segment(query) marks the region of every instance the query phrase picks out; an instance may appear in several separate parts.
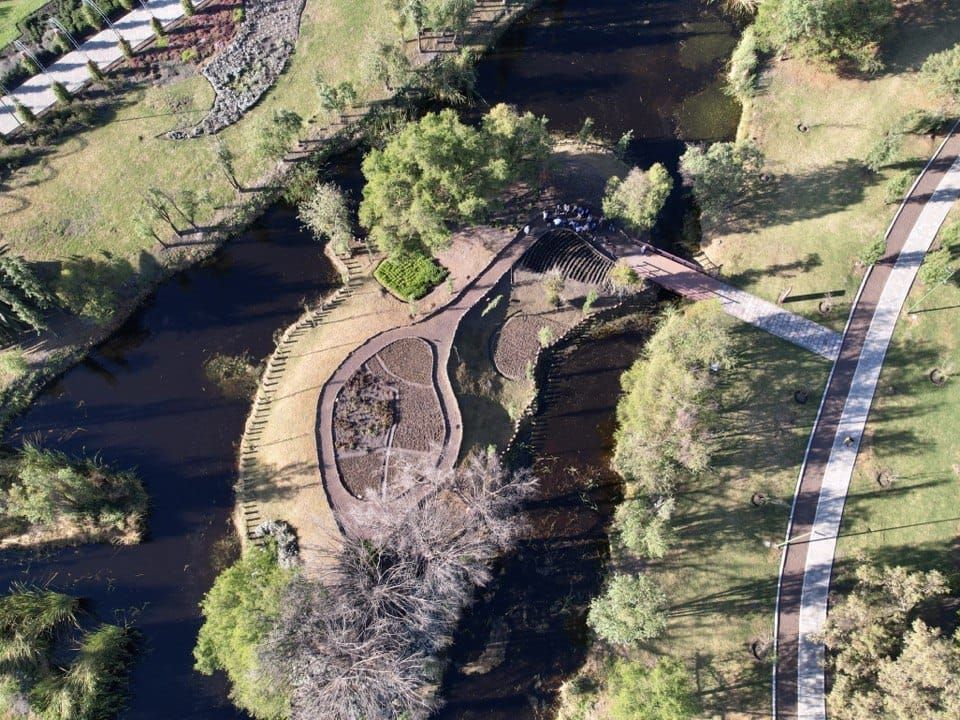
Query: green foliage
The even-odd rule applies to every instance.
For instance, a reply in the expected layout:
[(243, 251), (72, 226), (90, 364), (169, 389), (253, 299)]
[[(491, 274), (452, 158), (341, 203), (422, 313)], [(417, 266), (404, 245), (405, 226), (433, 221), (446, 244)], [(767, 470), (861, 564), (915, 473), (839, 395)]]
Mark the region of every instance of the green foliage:
[(840, 67), (852, 67), (863, 72), (877, 72), (883, 65), (879, 53), (879, 46), (885, 31), (893, 19), (893, 4), (891, 0), (765, 0), (760, 5), (755, 26), (759, 48), (768, 51), (781, 51), (790, 49), (802, 56), (827, 62)]
[(611, 177), (608, 182), (602, 204), (604, 214), (611, 218), (622, 220), (631, 229), (637, 232), (648, 231), (653, 227), (673, 187), (673, 181), (665, 167), (657, 162), (645, 172), (636, 167), (630, 170), (626, 178)]
[(364, 158), (363, 171), (366, 179), (360, 211), (360, 223), (370, 230), (370, 237), (379, 248), (392, 254), (425, 246), (430, 249), (442, 248), (449, 239), (451, 224), (479, 220), (488, 209), (496, 193), (513, 180), (525, 176), (546, 157), (550, 146), (544, 123), (529, 113), (520, 115), (506, 106), (496, 106), (485, 117), (479, 129), (463, 124), (452, 109), (427, 114), (420, 121), (407, 124), (382, 150), (374, 149)]
[(0, 668), (21, 667), (37, 663), (47, 653), (56, 634), (63, 626), (75, 624), (79, 603), (76, 598), (48, 590), (15, 585), (11, 593), (0, 598)]
[(153, 33), (155, 37), (158, 41), (166, 36), (164, 29), (160, 20), (154, 16), (151, 16), (150, 25)]
[(317, 183), (309, 197), (299, 205), (298, 212), (300, 221), (309, 228), (317, 239), (327, 238), (333, 250), (339, 255), (348, 255), (350, 251), (350, 244), (353, 238), (351, 221), (345, 198), (335, 183)]
[(631, 129), (624, 132), (614, 146), (613, 151), (616, 157), (623, 162), (625, 161), (631, 144), (634, 138), (634, 131)]
[(75, 463), (64, 454), (25, 444), (8, 479), (9, 488), (4, 499), (4, 514), (23, 519), (32, 524), (37, 525), (67, 522), (101, 531), (128, 533), (138, 540), (147, 504), (146, 494), (137, 476), (130, 472), (113, 471), (95, 460), (85, 459)]
[(238, 7), (233, 10), (232, 17), (232, 21), (236, 24), (242, 23), (245, 19), (245, 11), (243, 7)]
[(586, 117), (577, 135), (578, 142), (584, 145), (588, 145), (594, 142), (595, 122), (592, 117)]
[(31, 109), (18, 100), (14, 100), (14, 104), (15, 114), (21, 123), (28, 125), (32, 125), (37, 123), (37, 117)]
[(289, 149), (292, 141), (297, 135), (302, 126), (302, 117), (295, 112), (286, 110), (274, 110), (270, 119), (258, 128), (258, 151), (263, 157), (274, 160), (280, 160)]
[(553, 330), (550, 326), (541, 326), (538, 331), (538, 341), (541, 347), (545, 348), (552, 344), (555, 338), (555, 334)]
[(923, 284), (932, 287), (938, 286), (947, 282), (958, 270), (953, 253), (945, 248), (941, 248), (926, 255), (918, 273), (919, 278)]
[(886, 238), (883, 236), (879, 236), (863, 249), (858, 259), (865, 266), (870, 266), (875, 264), (882, 259), (886, 252)]
[(656, 559), (662, 558), (666, 553), (673, 536), (669, 526), (675, 507), (675, 500), (669, 496), (654, 504), (644, 499), (637, 498), (628, 500), (618, 507), (615, 517), (615, 525), (625, 546), (633, 552), (644, 557)]
[(866, 156), (864, 162), (865, 167), (872, 172), (878, 172), (881, 168), (895, 160), (903, 145), (903, 134), (897, 129), (891, 129), (878, 138), (871, 147)]
[(181, 53), (181, 63), (187, 64), (195, 62), (199, 56), (199, 54), (196, 48), (186, 48)]
[(129, 59), (134, 56), (134, 52), (132, 46), (128, 40), (122, 37), (118, 39), (118, 46), (122, 53), (125, 58)]
[(670, 496), (676, 484), (689, 475), (701, 473), (707, 469), (712, 451), (710, 433), (713, 417), (710, 402), (715, 383), (711, 367), (728, 367), (731, 339), (716, 303), (696, 303), (682, 311), (670, 310), (666, 312), (657, 331), (647, 344), (642, 356), (621, 378), (624, 393), (617, 407), (618, 427), (615, 434), (614, 468), (627, 480), (628, 497), (637, 492)]
[(260, 374), (260, 368), (251, 355), (247, 352), (236, 355), (214, 354), (204, 365), (204, 372), (207, 378), (216, 385), (226, 397), (250, 400), (256, 392)]
[(666, 625), (665, 606), (666, 598), (661, 588), (646, 575), (636, 575), (616, 574), (610, 581), (603, 595), (594, 599), (591, 603), (587, 620), (590, 627), (606, 641), (617, 644), (626, 645), (656, 637), (662, 633)]
[(582, 308), (582, 312), (585, 314), (589, 314), (593, 308), (599, 297), (597, 290), (591, 287), (586, 296)]
[(547, 303), (553, 306), (559, 306), (562, 300), (561, 295), (565, 287), (565, 281), (563, 275), (557, 270), (545, 274), (542, 281)]
[(907, 192), (910, 188), (916, 178), (916, 173), (909, 171), (901, 171), (890, 177), (884, 184), (884, 201), (888, 204), (899, 204), (905, 197)]
[(6, 247), (0, 247), (0, 338), (11, 341), (21, 332), (28, 329), (38, 331), (46, 327), (44, 315), (53, 306), (53, 298), (22, 258), (8, 253)]
[(501, 293), (489, 301), (481, 313), (481, 317), (485, 317), (488, 313), (493, 311), (500, 303), (504, 297)]
[(589, 720), (599, 697), (597, 683), (590, 677), (583, 675), (579, 675), (562, 683), (559, 693), (559, 707), (556, 720)]
[(278, 566), (275, 547), (253, 547), (237, 562), (219, 575), (201, 605), (204, 620), (194, 652), (197, 670), (207, 675), (223, 669), (232, 683), (231, 697), (235, 703), (259, 720), (282, 720), (289, 715), (289, 703), (285, 690), (272, 683), (260, 665), (259, 648), (266, 638), (280, 612), (280, 600), (291, 574)]
[(610, 675), (611, 699), (609, 714), (610, 720), (689, 720), (696, 716), (699, 709), (695, 699), (696, 687), (692, 677), (679, 660), (663, 658), (652, 668), (647, 668), (639, 662), (618, 661)]
[(926, 59), (921, 68), (921, 72), (924, 78), (929, 82), (940, 92), (955, 100), (960, 100), (960, 42), (949, 49), (931, 55)]
[(120, 300), (119, 287), (130, 275), (132, 268), (126, 260), (105, 256), (104, 258), (82, 257), (71, 258), (63, 263), (56, 285), (56, 293), (64, 305), (76, 314), (97, 324), (103, 324), (109, 321), (117, 311)]
[(718, 220), (732, 207), (753, 197), (761, 185), (761, 173), (764, 161), (763, 154), (753, 142), (722, 142), (711, 144), (706, 151), (698, 146), (689, 146), (680, 160), (681, 172), (691, 180), (693, 193), (703, 217)]
[(87, 61), (86, 65), (89, 77), (95, 82), (102, 82), (105, 80), (105, 76), (97, 63), (91, 59)]
[(180, 0), (181, 6), (183, 10), (186, 17), (191, 17), (196, 14), (196, 9), (192, 1), (193, 0)]
[(51, 85), (51, 89), (57, 101), (62, 104), (69, 104), (72, 99), (72, 95), (63, 83), (55, 80)]
[(384, 259), (376, 269), (374, 274), (376, 279), (396, 296), (402, 299), (415, 300), (422, 298), (427, 294), (446, 277), (447, 271), (430, 257), (421, 252), (406, 252)]
[(726, 89), (728, 93), (743, 103), (756, 94), (757, 88), (759, 57), (756, 35), (753, 25), (746, 28), (732, 54), (727, 75), (727, 84)]
[(0, 353), (0, 382), (5, 384), (25, 374), (29, 368), (27, 361), (21, 349), (13, 348)]
[(853, 591), (832, 607), (823, 631), (834, 682), (828, 697), (829, 716), (842, 720), (853, 720), (865, 717), (936, 720), (955, 718), (960, 710), (960, 648), (955, 639), (941, 637), (916, 616), (921, 605), (947, 593), (949, 589), (944, 576), (938, 572), (911, 572), (901, 567), (876, 568), (868, 565), (859, 565), (856, 572), (857, 583)]
[(620, 260), (611, 269), (609, 273), (609, 279), (614, 288), (621, 292), (636, 288), (642, 285), (642, 280), (636, 270), (624, 261)]
[(358, 96), (356, 89), (352, 83), (345, 81), (335, 86), (326, 82), (321, 75), (317, 73), (315, 80), (321, 108), (329, 112), (341, 113), (349, 106), (353, 106), (357, 102)]

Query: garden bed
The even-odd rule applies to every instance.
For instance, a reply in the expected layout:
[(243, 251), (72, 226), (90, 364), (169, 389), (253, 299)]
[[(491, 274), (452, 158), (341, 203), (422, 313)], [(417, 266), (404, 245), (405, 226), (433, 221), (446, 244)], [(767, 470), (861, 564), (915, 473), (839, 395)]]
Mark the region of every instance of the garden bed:
[(433, 381), (434, 358), (432, 350), (425, 340), (417, 338), (407, 338), (396, 341), (378, 353), (378, 358), (389, 373), (404, 381), (421, 385), (431, 385)]
[(446, 277), (447, 271), (430, 257), (419, 253), (405, 253), (396, 257), (384, 259), (374, 272), (376, 278), (387, 290), (403, 301), (417, 300), (425, 296)]

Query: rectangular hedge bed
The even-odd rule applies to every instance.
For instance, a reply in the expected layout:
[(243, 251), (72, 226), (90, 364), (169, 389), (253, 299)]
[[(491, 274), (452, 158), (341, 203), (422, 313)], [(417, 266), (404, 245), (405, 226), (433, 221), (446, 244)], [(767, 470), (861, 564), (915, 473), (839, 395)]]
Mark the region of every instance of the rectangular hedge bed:
[(424, 254), (408, 252), (383, 260), (376, 269), (374, 274), (377, 280), (390, 292), (404, 301), (421, 299), (446, 278), (448, 272), (432, 258)]

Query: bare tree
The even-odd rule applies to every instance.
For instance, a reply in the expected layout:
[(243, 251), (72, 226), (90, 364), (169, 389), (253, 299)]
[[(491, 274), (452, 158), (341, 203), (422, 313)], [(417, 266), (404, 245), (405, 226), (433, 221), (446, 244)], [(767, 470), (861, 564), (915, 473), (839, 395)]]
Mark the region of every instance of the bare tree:
[(371, 508), (351, 524), (363, 528), (363, 535), (345, 536), (326, 574), (316, 581), (301, 579), (290, 587), (280, 622), (263, 650), (265, 662), (292, 691), (292, 720), (322, 717), (334, 720), (425, 718), (436, 704), (431, 688), (439, 679), (438, 651), (450, 643), (450, 633), (475, 588), (490, 581), (490, 563), (501, 552), (510, 547), (521, 527), (516, 510), (536, 484), (528, 471), (509, 473), (493, 451), (472, 456), (455, 472), (415, 464), (405, 468), (390, 493), (371, 502)]

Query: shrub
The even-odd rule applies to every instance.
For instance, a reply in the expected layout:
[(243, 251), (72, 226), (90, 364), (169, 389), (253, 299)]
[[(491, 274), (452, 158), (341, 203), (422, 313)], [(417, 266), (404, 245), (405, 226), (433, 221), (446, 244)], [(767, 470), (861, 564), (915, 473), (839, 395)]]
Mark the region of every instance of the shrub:
[(882, 259), (886, 252), (886, 237), (880, 236), (865, 247), (858, 258), (864, 266), (869, 266), (874, 265)]
[(186, 48), (181, 53), (181, 62), (185, 64), (195, 62), (199, 56), (199, 51), (195, 48)]
[(193, 17), (196, 13), (196, 9), (192, 1), (193, 0), (180, 0), (181, 6), (183, 10), (186, 17)]
[(56, 284), (56, 292), (65, 306), (79, 316), (98, 324), (104, 324), (112, 318), (118, 309), (120, 298), (118, 290), (120, 285), (132, 275), (132, 268), (127, 261), (108, 257), (101, 259), (89, 257), (74, 257), (63, 263)]
[(663, 658), (652, 668), (644, 667), (640, 662), (618, 661), (610, 676), (610, 720), (688, 720), (695, 717), (699, 709), (695, 699), (696, 687), (691, 676), (679, 660)]
[(232, 17), (232, 21), (237, 24), (242, 23), (245, 19), (245, 11), (243, 7), (238, 7), (233, 10)]
[(939, 91), (955, 100), (960, 100), (960, 42), (949, 49), (931, 55), (926, 59), (921, 68), (922, 76)]
[(285, 690), (272, 683), (260, 660), (260, 647), (279, 616), (281, 597), (293, 574), (279, 567), (276, 558), (276, 549), (272, 543), (265, 547), (251, 547), (243, 557), (219, 575), (200, 606), (204, 619), (194, 651), (197, 671), (208, 675), (218, 670), (225, 671), (231, 683), (231, 700), (259, 720), (280, 720), (289, 716), (289, 702)]
[(541, 347), (545, 348), (552, 344), (555, 338), (555, 334), (553, 330), (550, 326), (541, 326), (538, 331), (538, 341)]
[(886, 29), (893, 19), (893, 4), (891, 0), (766, 0), (760, 4), (755, 25), (759, 48), (768, 51), (782, 51), (789, 48), (802, 56), (823, 61), (842, 67), (853, 67), (863, 72), (875, 72), (883, 67), (879, 54), (879, 45)]
[(901, 171), (890, 177), (884, 184), (884, 202), (888, 204), (900, 203), (905, 197), (916, 177), (916, 173), (909, 171)]
[(582, 312), (585, 314), (589, 314), (599, 298), (597, 290), (591, 287), (586, 296), (582, 308)]
[(38, 331), (45, 328), (45, 313), (54, 305), (52, 296), (38, 279), (29, 265), (21, 257), (7, 253), (6, 247), (0, 247), (0, 337), (11, 341), (21, 332), (27, 329)]
[(621, 161), (625, 161), (634, 137), (634, 131), (631, 129), (624, 132), (614, 146), (613, 151), (616, 157)]
[(26, 125), (34, 125), (37, 121), (37, 117), (31, 109), (18, 100), (14, 100), (14, 111), (20, 122)]
[(57, 101), (62, 104), (69, 104), (72, 99), (72, 95), (64, 84), (58, 81), (54, 81), (51, 85), (51, 89)]
[(243, 353), (235, 356), (220, 354), (214, 354), (204, 365), (204, 371), (207, 378), (216, 385), (226, 397), (240, 399), (251, 399), (256, 392), (260, 373), (260, 368), (249, 353)]
[(553, 306), (559, 306), (562, 300), (561, 296), (565, 287), (565, 281), (562, 273), (558, 270), (553, 270), (545, 275), (542, 282), (547, 303)]
[(7, 383), (21, 376), (27, 372), (28, 368), (28, 364), (21, 349), (13, 348), (0, 353), (0, 382)]
[(876, 140), (869, 150), (864, 161), (865, 167), (872, 172), (876, 173), (884, 166), (894, 161), (899, 153), (903, 143), (903, 135), (898, 129), (893, 129), (886, 132)]
[(626, 645), (656, 637), (662, 633), (666, 626), (665, 606), (666, 598), (661, 588), (652, 580), (645, 575), (633, 575), (617, 574), (611, 579), (603, 595), (591, 601), (587, 622), (601, 638), (611, 643)]
[(87, 61), (86, 65), (89, 77), (95, 82), (102, 82), (105, 80), (105, 76), (97, 63), (91, 59)]
[(673, 181), (663, 164), (656, 163), (645, 172), (636, 167), (630, 170), (626, 178), (622, 179), (614, 176), (608, 181), (602, 203), (604, 214), (612, 218), (622, 220), (630, 229), (640, 232), (650, 230), (654, 225), (673, 187)]
[(642, 286), (642, 279), (633, 267), (622, 260), (617, 262), (609, 272), (609, 281), (618, 292), (623, 292)]
[(154, 16), (151, 16), (150, 25), (152, 31), (156, 39), (159, 40), (165, 37), (166, 33), (160, 20)]
[(387, 258), (380, 263), (374, 273), (377, 280), (397, 297), (406, 300), (422, 298), (427, 294), (446, 277), (448, 271), (422, 252), (404, 252), (396, 256)]
[(302, 126), (302, 117), (295, 112), (286, 110), (274, 110), (273, 115), (258, 128), (258, 151), (265, 158), (275, 160), (281, 159), (289, 149), (292, 141), (296, 136)]
[(138, 477), (132, 473), (112, 470), (96, 460), (86, 459), (75, 462), (62, 453), (42, 449), (26, 443), (17, 458), (5, 504), (4, 512), (8, 515), (22, 518), (35, 525), (65, 522), (106, 533), (122, 541), (139, 541), (147, 505), (147, 497)]
[(743, 103), (756, 94), (757, 90), (759, 56), (755, 31), (752, 25), (745, 29), (731, 56), (727, 77), (726, 91)]

